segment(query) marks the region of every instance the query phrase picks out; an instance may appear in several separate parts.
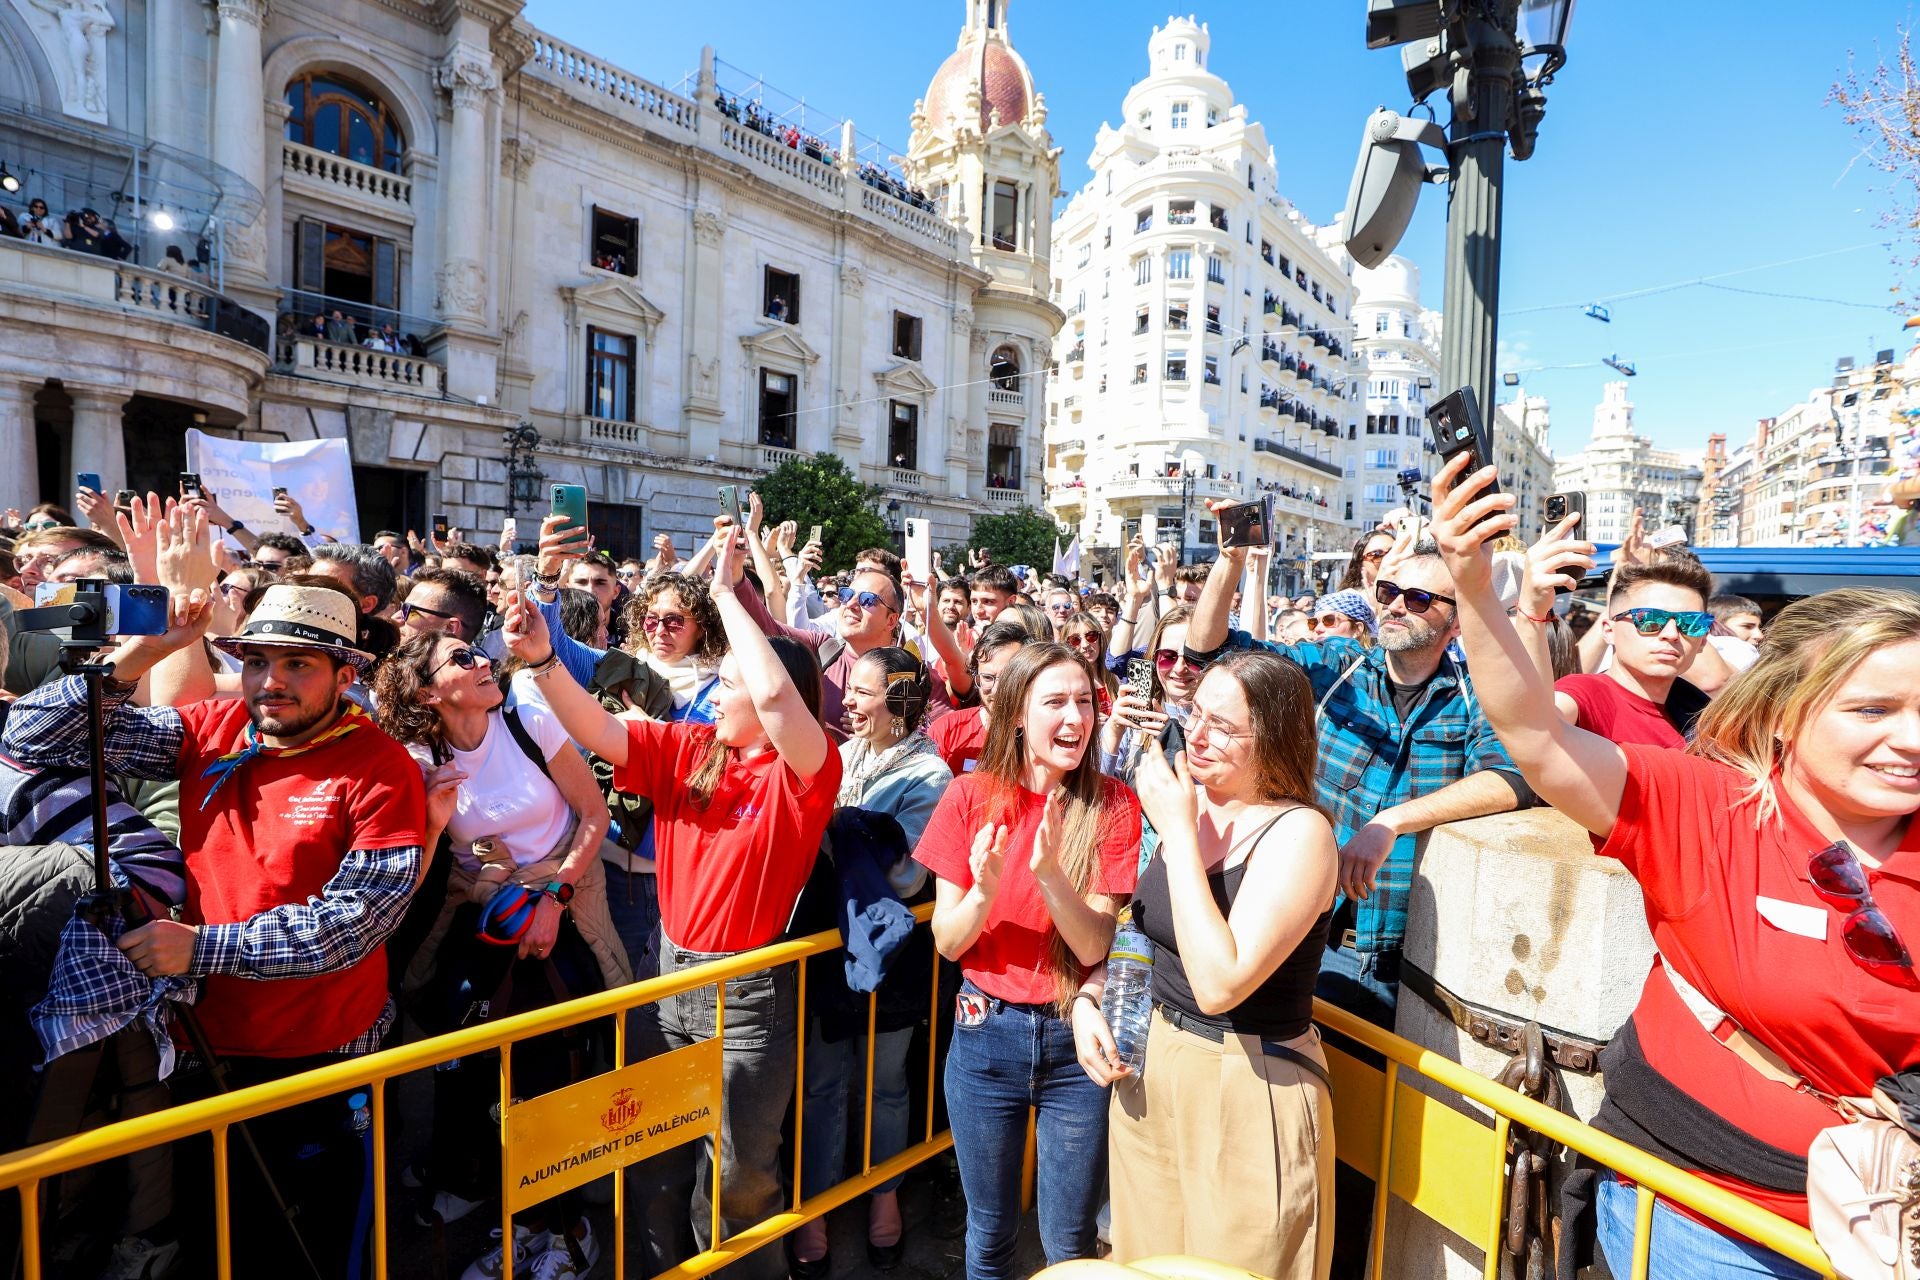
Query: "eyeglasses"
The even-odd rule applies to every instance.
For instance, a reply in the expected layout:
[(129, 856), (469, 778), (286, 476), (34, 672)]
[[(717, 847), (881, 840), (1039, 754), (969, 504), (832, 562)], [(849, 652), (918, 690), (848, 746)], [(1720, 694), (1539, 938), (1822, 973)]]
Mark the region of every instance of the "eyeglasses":
[(872, 591), (861, 591), (856, 593), (852, 588), (843, 587), (835, 594), (839, 604), (857, 603), (862, 610), (881, 608), (893, 609), (892, 605)]
[(446, 621), (453, 621), (457, 615), (429, 608), (425, 606), (408, 602), (403, 602), (400, 607), (400, 618), (403, 624), (409, 621), (414, 614), (425, 614)]
[(1633, 608), (1611, 616), (1611, 620), (1630, 622), (1641, 636), (1658, 636), (1670, 622), (1676, 625), (1681, 635), (1691, 638), (1707, 636), (1713, 621), (1712, 613), (1703, 611), (1673, 611), (1647, 607)]
[(616, 576), (623, 582), (634, 580), (639, 576), (637, 570), (627, 569), (617, 571)]
[(1376, 581), (1375, 593), (1377, 602), (1383, 605), (1390, 605), (1397, 597), (1404, 597), (1407, 611), (1416, 614), (1424, 614), (1436, 600), (1457, 607), (1457, 601), (1452, 597), (1438, 593), (1415, 588), (1404, 589), (1387, 580)]
[(1200, 671), (1205, 669), (1208, 663), (1204, 661), (1197, 661), (1183, 650), (1163, 648), (1156, 651), (1154, 655), (1155, 666), (1161, 674), (1171, 673), (1182, 660), (1189, 670)]
[(1920, 990), (1920, 978), (1915, 975), (1912, 958), (1891, 923), (1875, 904), (1867, 874), (1851, 847), (1843, 839), (1809, 856), (1808, 873), (1814, 890), (1829, 905), (1843, 910), (1853, 908), (1841, 926), (1841, 937), (1853, 961), (1883, 980), (1910, 990)]
[(491, 659), (481, 651), (464, 647), (454, 651), (426, 673), (428, 679), (450, 663), (465, 671), (470, 671), (479, 665), (491, 665)]
[(1102, 638), (1095, 632), (1085, 632), (1075, 635), (1070, 635), (1065, 638), (1065, 643), (1071, 646), (1086, 648), (1098, 648)]
[(1231, 743), (1237, 743), (1252, 736), (1251, 730), (1234, 730), (1223, 721), (1197, 709), (1188, 717), (1185, 730), (1186, 736), (1190, 740), (1204, 734), (1212, 737), (1224, 739)]
[(1388, 549), (1377, 549), (1363, 552), (1361, 559), (1366, 562), (1377, 563), (1382, 562), (1388, 553)]
[(642, 619), (641, 628), (644, 633), (651, 635), (658, 631), (670, 633), (683, 629), (690, 619), (683, 615), (668, 614), (656, 615), (649, 614)]

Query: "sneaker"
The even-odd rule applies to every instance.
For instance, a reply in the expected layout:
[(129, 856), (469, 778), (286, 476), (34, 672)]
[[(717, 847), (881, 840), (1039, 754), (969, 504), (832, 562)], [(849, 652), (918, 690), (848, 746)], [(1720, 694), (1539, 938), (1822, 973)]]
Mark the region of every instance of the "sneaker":
[[(514, 1271), (516, 1275), (525, 1275), (529, 1258), (548, 1249), (552, 1242), (551, 1234), (546, 1232), (535, 1233), (530, 1228), (516, 1224), (513, 1229)], [(462, 1274), (461, 1280), (498, 1280), (504, 1269), (504, 1247), (501, 1242), (501, 1231), (497, 1227), (490, 1230), (489, 1235), (495, 1242), (492, 1248), (475, 1260)]]
[(482, 1206), (483, 1200), (467, 1200), (450, 1191), (435, 1192), (432, 1201), (416, 1210), (415, 1219), (419, 1226), (428, 1227), (453, 1223), (469, 1215)]
[(576, 1237), (572, 1232), (554, 1233), (549, 1237), (546, 1251), (535, 1256), (528, 1274), (535, 1280), (576, 1280), (587, 1275), (598, 1260), (600, 1252), (589, 1222), (583, 1217), (576, 1226), (581, 1233)]
[(177, 1241), (155, 1242), (140, 1236), (127, 1236), (117, 1241), (106, 1267), (100, 1273), (100, 1280), (159, 1280), (170, 1272), (181, 1248)]

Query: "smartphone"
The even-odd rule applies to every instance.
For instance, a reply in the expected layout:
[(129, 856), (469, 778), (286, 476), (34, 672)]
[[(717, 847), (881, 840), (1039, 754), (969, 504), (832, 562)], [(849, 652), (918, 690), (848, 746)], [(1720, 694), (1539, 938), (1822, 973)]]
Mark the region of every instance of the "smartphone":
[(1224, 548), (1268, 546), (1271, 541), (1273, 495), (1267, 494), (1257, 501), (1235, 505), (1218, 513), (1220, 545)]
[(808, 541), (814, 543), (821, 543), (823, 546), (823, 526), (819, 524), (811, 525)]
[(85, 580), (72, 583), (40, 583), (36, 590), (36, 608), (71, 604), (79, 592), (98, 592), (104, 596), (105, 614), (104, 633), (108, 635), (164, 635), (169, 624), (169, 593), (165, 587), (153, 585), (119, 585), (97, 580)]
[(274, 499), (279, 499), (287, 497), (289, 492), (287, 486), (273, 486), (271, 492)]
[(1547, 498), (1545, 508), (1545, 519), (1548, 526), (1554, 526), (1573, 514), (1577, 514), (1582, 518), (1575, 528), (1583, 539), (1586, 512), (1586, 497), (1583, 491), (1571, 491), (1552, 494)]
[(204, 496), (204, 492), (198, 472), (180, 472), (179, 482), (181, 495), (185, 498), (200, 498)]
[(1678, 524), (1662, 527), (1647, 537), (1647, 545), (1652, 549), (1657, 550), (1672, 546), (1683, 545), (1687, 542), (1688, 536), (1684, 527)]
[(906, 567), (908, 572), (916, 582), (924, 585), (930, 582), (932, 571), (932, 559), (930, 522), (923, 518), (908, 518), (904, 521), (905, 535), (904, 543)]
[(77, 482), (79, 488), (99, 494), (104, 492), (102, 479), (98, 473), (78, 473)]
[(1144, 700), (1151, 699), (1155, 672), (1153, 661), (1149, 658), (1137, 657), (1129, 659), (1126, 670), (1126, 679), (1127, 691)]
[(445, 513), (435, 513), (432, 518), (432, 535), (436, 542), (445, 543), (449, 536), (450, 527), (449, 516)]
[(553, 484), (550, 489), (550, 513), (565, 517), (566, 522), (557, 528), (563, 533), (587, 529), (587, 499), (585, 487), (579, 485)]
[[(1479, 470), (1492, 461), (1494, 455), (1476, 397), (1471, 387), (1462, 387), (1432, 406), (1426, 414), (1443, 465), (1461, 452), (1470, 454), (1469, 473)], [(1484, 497), (1501, 492), (1497, 478), (1478, 495)]]
[(120, 489), (115, 492), (114, 504), (117, 509), (130, 510), (137, 495), (134, 489)]
[(537, 556), (539, 547), (538, 539), (522, 538), (515, 538), (512, 545), (512, 552), (514, 556), (526, 557)]
[(722, 511), (730, 520), (736, 530), (744, 529), (744, 521), (741, 509), (738, 485), (724, 485), (717, 488), (717, 495)]

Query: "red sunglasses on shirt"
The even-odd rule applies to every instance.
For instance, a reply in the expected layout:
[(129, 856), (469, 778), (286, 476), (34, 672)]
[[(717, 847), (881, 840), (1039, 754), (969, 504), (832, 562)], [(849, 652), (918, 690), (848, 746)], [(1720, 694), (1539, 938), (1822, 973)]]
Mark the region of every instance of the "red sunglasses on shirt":
[(1912, 958), (1891, 922), (1875, 905), (1867, 872), (1844, 839), (1811, 854), (1807, 870), (1815, 892), (1832, 907), (1850, 911), (1842, 924), (1841, 936), (1850, 957), (1857, 964), (1883, 980), (1910, 990), (1920, 990), (1920, 978), (1915, 972)]

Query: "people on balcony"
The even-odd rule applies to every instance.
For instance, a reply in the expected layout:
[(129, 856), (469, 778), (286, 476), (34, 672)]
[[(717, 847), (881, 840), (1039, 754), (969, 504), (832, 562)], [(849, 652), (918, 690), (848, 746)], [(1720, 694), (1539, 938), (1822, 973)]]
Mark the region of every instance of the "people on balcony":
[(62, 238), (59, 223), (51, 216), (46, 200), (36, 197), (29, 201), (26, 218), (22, 220), (21, 227), (25, 238), (30, 242), (44, 245), (55, 246), (61, 243)]
[(340, 310), (336, 308), (327, 319), (325, 333), (326, 341), (346, 345), (354, 345), (357, 340), (355, 324)]

